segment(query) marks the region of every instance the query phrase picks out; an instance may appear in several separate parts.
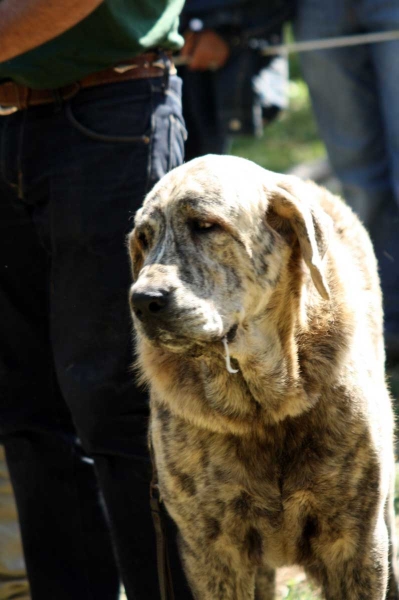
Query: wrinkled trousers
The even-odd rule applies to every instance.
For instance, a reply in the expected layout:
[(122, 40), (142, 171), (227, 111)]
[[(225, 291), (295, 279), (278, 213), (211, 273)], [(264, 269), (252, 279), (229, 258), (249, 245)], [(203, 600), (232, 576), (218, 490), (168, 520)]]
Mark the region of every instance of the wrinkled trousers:
[[(33, 600), (117, 600), (121, 573), (128, 599), (153, 600), (159, 597), (156, 564), (155, 538), (149, 506), (150, 463), (147, 448), (148, 399), (146, 391), (136, 388), (133, 370), (132, 328), (127, 299), (131, 278), (125, 238), (133, 225), (133, 218), (147, 191), (165, 172), (182, 162), (185, 132), (181, 114), (181, 81), (173, 76), (169, 82), (161, 78), (128, 81), (82, 90), (68, 102), (28, 108), (0, 119), (0, 431), (18, 507), (25, 558)], [(177, 597), (187, 598), (173, 534), (169, 535), (173, 572)]]
[[(342, 184), (344, 197), (359, 215), (371, 234), (379, 265), (384, 301), (387, 348), (399, 357), (399, 101), (399, 40), (393, 41), (300, 53), (300, 59), (304, 76), (309, 88), (320, 132), (326, 146), (331, 164)], [(299, 0), (295, 33), (298, 40), (306, 40), (395, 30), (399, 30), (399, 3), (394, 0)]]

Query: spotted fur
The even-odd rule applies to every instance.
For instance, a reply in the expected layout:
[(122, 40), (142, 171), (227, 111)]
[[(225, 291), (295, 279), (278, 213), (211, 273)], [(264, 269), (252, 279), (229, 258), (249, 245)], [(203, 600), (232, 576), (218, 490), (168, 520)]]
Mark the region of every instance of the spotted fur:
[[(271, 600), (274, 596), (273, 569), (298, 563), (321, 587), (326, 600), (379, 600), (399, 598), (394, 565), (393, 506), (393, 423), (390, 398), (385, 384), (381, 299), (376, 263), (368, 236), (353, 213), (343, 202), (315, 184), (264, 170), (250, 162), (232, 157), (207, 156), (190, 162), (166, 175), (148, 196), (137, 215), (130, 242), (134, 283), (130, 294), (137, 337), (138, 368), (151, 393), (151, 433), (163, 502), (179, 528), (184, 566), (196, 600), (248, 600), (256, 599)], [(227, 372), (222, 340), (226, 335), (236, 375)]]

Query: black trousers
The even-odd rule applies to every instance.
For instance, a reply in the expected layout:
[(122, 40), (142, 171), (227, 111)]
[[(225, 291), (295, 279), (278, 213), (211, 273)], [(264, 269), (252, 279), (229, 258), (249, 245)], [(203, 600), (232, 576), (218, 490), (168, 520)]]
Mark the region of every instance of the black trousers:
[[(146, 392), (135, 387), (133, 365), (132, 330), (127, 298), (131, 279), (125, 237), (132, 227), (134, 214), (148, 189), (162, 174), (183, 161), (184, 130), (180, 102), (180, 80), (173, 76), (166, 91), (161, 78), (125, 82), (84, 90), (65, 104), (34, 107), (0, 118), (0, 430), (17, 502), (25, 556), (33, 600), (117, 600), (120, 572), (129, 599), (155, 600), (159, 595), (156, 566), (155, 539), (149, 505), (150, 463), (147, 448), (148, 399)], [(177, 598), (190, 598), (179, 562), (174, 533), (169, 535)]]

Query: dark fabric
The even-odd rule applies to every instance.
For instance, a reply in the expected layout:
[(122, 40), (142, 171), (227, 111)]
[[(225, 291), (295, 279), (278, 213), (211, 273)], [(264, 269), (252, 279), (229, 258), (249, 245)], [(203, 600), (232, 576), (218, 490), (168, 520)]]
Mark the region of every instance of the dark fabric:
[(185, 149), (185, 156), (187, 161), (206, 154), (223, 154), (228, 152), (230, 141), (225, 122), (221, 120), (216, 91), (218, 73), (209, 71), (202, 72), (198, 71), (190, 71), (184, 67), (178, 69), (183, 81), (183, 111), (188, 133)]
[(268, 35), (274, 32), (285, 21), (291, 19), (295, 12), (295, 0), (271, 0), (267, 1), (251, 0), (186, 0), (181, 17), (181, 29), (187, 28), (190, 19), (199, 18), (202, 22), (204, 27), (215, 29), (229, 27), (235, 27), (243, 38), (248, 38), (259, 35)]
[(178, 71), (183, 81), (183, 110), (188, 132), (188, 139), (186, 145), (186, 160), (209, 153), (222, 154), (228, 152), (231, 138), (238, 135), (262, 136), (264, 126), (274, 120), (279, 113), (286, 105), (286, 92), (288, 88), (288, 70), (285, 58), (279, 57), (273, 63), (248, 48), (235, 51), (224, 67), (216, 71), (191, 71), (186, 67), (180, 67)]
[[(156, 568), (155, 541), (149, 506), (150, 464), (146, 439), (148, 416), (148, 394), (134, 386), (132, 328), (127, 299), (131, 279), (125, 239), (147, 190), (168, 170), (182, 162), (185, 131), (180, 106), (180, 80), (173, 76), (165, 94), (162, 78), (132, 81), (83, 90), (63, 106), (54, 105), (31, 108), (0, 119), (0, 431), (5, 447), (20, 517), (24, 549), (33, 600), (117, 600), (118, 578), (106, 522), (110, 520), (115, 547), (129, 600), (159, 598)], [(177, 598), (188, 598), (175, 544), (175, 536), (170, 536)], [(102, 508), (104, 499), (109, 517)]]

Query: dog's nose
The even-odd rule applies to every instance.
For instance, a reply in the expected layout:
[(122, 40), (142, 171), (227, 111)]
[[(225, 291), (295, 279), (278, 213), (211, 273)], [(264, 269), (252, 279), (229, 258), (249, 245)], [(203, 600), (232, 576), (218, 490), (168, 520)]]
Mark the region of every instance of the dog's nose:
[(139, 320), (144, 320), (149, 317), (152, 317), (158, 313), (166, 309), (169, 303), (169, 298), (170, 294), (168, 291), (160, 290), (153, 290), (155, 291), (142, 292), (136, 291), (131, 294), (131, 303), (132, 309)]

